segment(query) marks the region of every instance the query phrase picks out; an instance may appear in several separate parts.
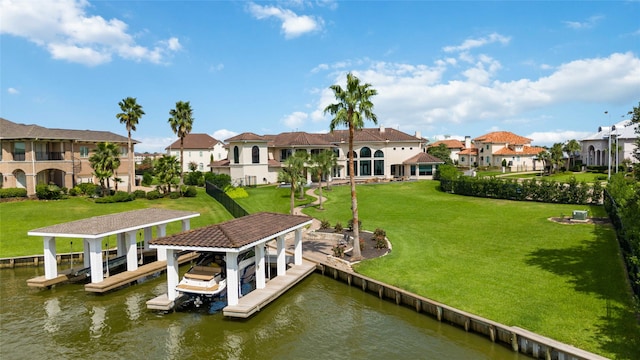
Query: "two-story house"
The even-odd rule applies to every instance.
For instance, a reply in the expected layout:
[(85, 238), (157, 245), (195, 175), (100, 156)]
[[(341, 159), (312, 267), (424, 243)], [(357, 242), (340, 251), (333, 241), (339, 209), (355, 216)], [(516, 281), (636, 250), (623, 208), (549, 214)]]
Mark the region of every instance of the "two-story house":
[[(111, 142), (116, 144), (121, 148), (120, 165), (116, 172), (125, 189), (129, 181), (128, 174), (127, 137), (104, 131), (57, 129), (47, 128), (36, 125), (18, 124), (0, 117), (0, 187), (17, 187), (26, 189), (29, 197), (35, 195), (37, 184), (55, 184), (61, 187), (70, 188), (81, 182), (94, 182), (93, 170), (90, 165), (89, 158), (99, 142)], [(134, 145), (138, 142), (132, 141)]]
[[(312, 154), (328, 149), (336, 153), (337, 165), (332, 171), (331, 179), (348, 179), (348, 130), (335, 130), (334, 132), (322, 134), (314, 134), (303, 132), (291, 132), (274, 135), (259, 135), (252, 133), (243, 133), (226, 140), (229, 151), (228, 159), (212, 162), (210, 165), (212, 172), (229, 174), (235, 184), (251, 185), (277, 182), (279, 173), (282, 169), (287, 158), (297, 151), (305, 151)], [(397, 130), (382, 127), (357, 130), (354, 135), (354, 176), (360, 180), (374, 179), (415, 178), (431, 178), (436, 168), (442, 161), (425, 153), (426, 140), (417, 135), (413, 136)]]
[[(214, 138), (207, 134), (201, 133), (190, 133), (185, 136), (183, 140), (183, 149), (184, 159), (182, 172), (190, 172), (190, 164), (195, 163), (198, 171), (207, 171), (210, 162), (222, 160), (227, 158), (227, 150), (224, 143)], [(180, 161), (180, 138), (164, 149), (168, 155), (174, 156)]]
[(633, 155), (636, 145), (636, 140), (639, 136), (636, 132), (637, 124), (635, 126), (628, 120), (624, 120), (610, 127), (601, 126), (596, 133), (594, 133), (580, 141), (582, 150), (581, 157), (585, 165), (608, 166), (610, 163), (615, 170), (616, 163), (619, 164), (625, 159), (629, 159), (633, 164), (639, 162)]
[(529, 171), (544, 168), (542, 163), (538, 158), (538, 154), (546, 150), (544, 148), (531, 145), (532, 140), (506, 131), (496, 131), (474, 138), (470, 144), (468, 140), (465, 140), (465, 149), (458, 153), (460, 166), (502, 167), (503, 159), (506, 163), (506, 167), (512, 171)]

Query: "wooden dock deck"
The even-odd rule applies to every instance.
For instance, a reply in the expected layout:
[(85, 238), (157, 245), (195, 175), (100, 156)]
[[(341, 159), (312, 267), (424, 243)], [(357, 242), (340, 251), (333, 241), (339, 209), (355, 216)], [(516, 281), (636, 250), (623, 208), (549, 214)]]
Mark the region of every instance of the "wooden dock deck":
[[(125, 271), (109, 277), (98, 283), (90, 283), (85, 285), (85, 291), (99, 293), (104, 293), (135, 281), (141, 278), (166, 270), (166, 261), (156, 261), (151, 263), (144, 265), (133, 271)], [(178, 263), (182, 264), (196, 258), (200, 255), (194, 252), (183, 255), (178, 258)]]
[(48, 288), (54, 285), (60, 284), (68, 281), (68, 278), (66, 274), (61, 274), (56, 277), (52, 279), (46, 279), (44, 275), (33, 278), (27, 280), (27, 286), (35, 288)]
[(266, 283), (265, 289), (257, 289), (239, 299), (239, 304), (232, 306), (228, 306), (223, 309), (223, 315), (230, 317), (243, 318), (247, 318), (260, 310), (310, 274), (316, 269), (316, 264), (304, 259), (301, 265), (295, 265), (286, 270), (286, 274), (277, 276)]

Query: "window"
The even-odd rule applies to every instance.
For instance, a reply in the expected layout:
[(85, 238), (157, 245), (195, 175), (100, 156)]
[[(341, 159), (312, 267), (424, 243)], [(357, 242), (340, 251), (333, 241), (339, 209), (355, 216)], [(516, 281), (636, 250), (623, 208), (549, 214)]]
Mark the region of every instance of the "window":
[(202, 157), (203, 156), (203, 152), (201, 151), (199, 151), (199, 156)]
[(371, 160), (361, 160), (360, 163), (360, 175), (363, 176), (370, 176), (371, 174)]
[(336, 158), (337, 160), (340, 156), (340, 152), (339, 148), (334, 148), (333, 151), (336, 156)]
[(422, 176), (428, 176), (433, 174), (433, 165), (429, 165), (424, 164), (420, 165), (419, 166), (419, 175)]
[(462, 156), (460, 159), (461, 162), (464, 162), (465, 160), (464, 156), (463, 158)]
[(23, 142), (16, 142), (14, 143), (13, 156), (13, 160), (16, 161), (24, 161), (25, 159), (25, 143)]
[(411, 176), (415, 176), (416, 171), (416, 167), (415, 165), (411, 165), (410, 168), (410, 174)]
[(199, 163), (198, 167), (201, 172), (204, 168), (204, 167), (203, 163)]
[(80, 151), (79, 149), (80, 156), (81, 158), (85, 158), (89, 157), (89, 147), (87, 146), (80, 146)]
[(121, 156), (126, 156), (128, 155), (128, 151), (126, 146), (124, 147), (120, 147), (120, 152)]
[(367, 158), (371, 157), (371, 152), (370, 148), (366, 147), (363, 147), (360, 151), (360, 157), (363, 158)]
[[(354, 172), (355, 172), (354, 176), (358, 176), (358, 161), (355, 161), (354, 159)], [(347, 164), (346, 168), (347, 172), (347, 176), (350, 176), (350, 169), (348, 161)]]
[(486, 148), (488, 150), (489, 150), (489, 146), (487, 143)]
[(256, 164), (260, 162), (259, 146), (253, 146), (252, 149), (252, 163)]
[(290, 149), (281, 149), (280, 161), (283, 162), (292, 155), (292, 150)]
[(384, 157), (384, 154), (381, 150), (377, 150), (374, 154), (374, 158), (378, 158), (378, 159), (374, 160), (374, 175), (384, 175), (384, 160), (379, 158), (382, 158)]
[(238, 164), (239, 162), (239, 148), (236, 146), (234, 146), (233, 151), (233, 156), (234, 164)]

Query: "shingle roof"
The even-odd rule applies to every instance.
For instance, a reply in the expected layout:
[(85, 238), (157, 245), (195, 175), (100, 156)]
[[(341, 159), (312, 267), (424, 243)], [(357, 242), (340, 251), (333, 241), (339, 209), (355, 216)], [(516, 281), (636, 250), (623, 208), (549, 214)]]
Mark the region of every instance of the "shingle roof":
[[(362, 128), (364, 129), (354, 131), (354, 142), (359, 142), (394, 141), (422, 141), (424, 140), (392, 128)], [(333, 143), (347, 142), (349, 137), (349, 130), (335, 130), (324, 135), (326, 140)]]
[(403, 164), (442, 164), (445, 162), (440, 159), (432, 155), (425, 152), (420, 152), (420, 153), (404, 161)]
[[(184, 137), (183, 144), (183, 148), (188, 149), (210, 149), (214, 147), (219, 141), (207, 134), (203, 133), (191, 133)], [(180, 139), (177, 139), (176, 141), (164, 149), (180, 149)]]
[[(32, 124), (28, 125), (15, 123), (0, 117), (0, 139), (20, 139), (63, 140), (74, 140), (88, 142), (104, 142), (125, 143), (128, 141), (128, 137), (115, 134), (107, 131), (61, 129), (47, 128)], [(140, 143), (132, 139), (132, 143)]]
[(260, 240), (271, 238), (285, 231), (311, 222), (312, 218), (305, 216), (263, 212), (249, 215), (231, 220), (218, 224), (208, 226), (161, 238), (154, 239), (150, 241), (150, 245), (160, 245), (181, 247), (233, 248), (237, 249)]
[(297, 146), (301, 147), (308, 146), (315, 146), (313, 147), (323, 146), (329, 148), (333, 146), (330, 142), (326, 140), (324, 134), (318, 134), (302, 132), (288, 132), (264, 137), (269, 137), (269, 146), (278, 147), (286, 147)]
[(250, 132), (246, 132), (242, 133), (232, 137), (225, 140), (226, 142), (239, 141), (266, 141), (268, 140), (264, 137)]
[(475, 142), (491, 143), (506, 144), (512, 144), (519, 145), (530, 144), (532, 140), (515, 134), (507, 131), (498, 131), (494, 132), (491, 132), (481, 136), (474, 138)]

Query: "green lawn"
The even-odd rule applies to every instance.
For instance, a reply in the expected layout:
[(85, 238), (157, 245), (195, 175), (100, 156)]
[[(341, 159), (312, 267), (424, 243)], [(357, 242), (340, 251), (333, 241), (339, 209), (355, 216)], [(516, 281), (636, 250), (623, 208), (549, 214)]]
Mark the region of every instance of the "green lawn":
[[(575, 206), (485, 199), (446, 194), (437, 191), (437, 181), (358, 185), (359, 212), (364, 230), (384, 229), (393, 245), (393, 251), (386, 257), (363, 262), (355, 267), (358, 272), (475, 314), (510, 325), (524, 328), (575, 346), (612, 358), (635, 359), (640, 348), (640, 329), (635, 319), (613, 230), (609, 227), (584, 224), (563, 225), (550, 222), (547, 218), (571, 213)], [(201, 191), (197, 198), (153, 201), (140, 200), (121, 204), (97, 204), (78, 198), (61, 201), (45, 202), (33, 201), (0, 203), (0, 257), (42, 253), (42, 239), (25, 235), (28, 230), (57, 223), (91, 216), (152, 206), (198, 211), (203, 215), (192, 220), (192, 228), (228, 220), (230, 215)], [(249, 212), (270, 211), (289, 213), (289, 190), (272, 187), (247, 188), (250, 197), (237, 200)], [(322, 194), (328, 198), (322, 211), (314, 207), (306, 208), (304, 213), (317, 218), (346, 224), (351, 216), (349, 186), (336, 186)], [(606, 216), (602, 207), (588, 207), (590, 216)], [(178, 223), (168, 233), (180, 231)], [(306, 199), (297, 205), (310, 201)]]
[[(198, 196), (194, 198), (166, 199), (153, 200), (139, 199), (131, 202), (107, 204), (96, 204), (92, 201), (83, 197), (71, 197), (65, 200), (53, 201), (40, 201), (34, 200), (0, 203), (0, 257), (10, 257), (39, 254), (43, 254), (43, 242), (41, 237), (27, 236), (28, 231), (42, 227), (90, 217), (151, 207), (193, 211), (199, 212), (200, 216), (190, 220), (191, 228), (195, 228), (228, 220), (233, 218), (220, 204), (210, 198), (203, 189), (199, 189)], [(58, 252), (81, 251), (79, 239), (59, 238), (56, 242)], [(181, 231), (181, 222), (175, 222), (167, 225), (167, 234), (171, 234)], [(104, 239), (104, 243), (109, 243), (112, 248), (115, 244), (115, 235)], [(69, 243), (73, 241), (73, 249)]]
[(592, 183), (604, 176), (605, 180), (599, 180), (602, 182), (606, 181), (606, 174), (599, 173), (581, 172), (565, 172), (563, 173), (559, 173), (546, 176), (542, 176), (539, 174), (527, 173), (529, 174), (520, 174), (516, 173), (500, 177), (505, 178), (518, 178), (522, 179), (531, 178), (535, 178), (541, 180), (550, 180), (560, 182), (568, 182), (574, 176), (578, 182), (586, 181), (588, 183)]

